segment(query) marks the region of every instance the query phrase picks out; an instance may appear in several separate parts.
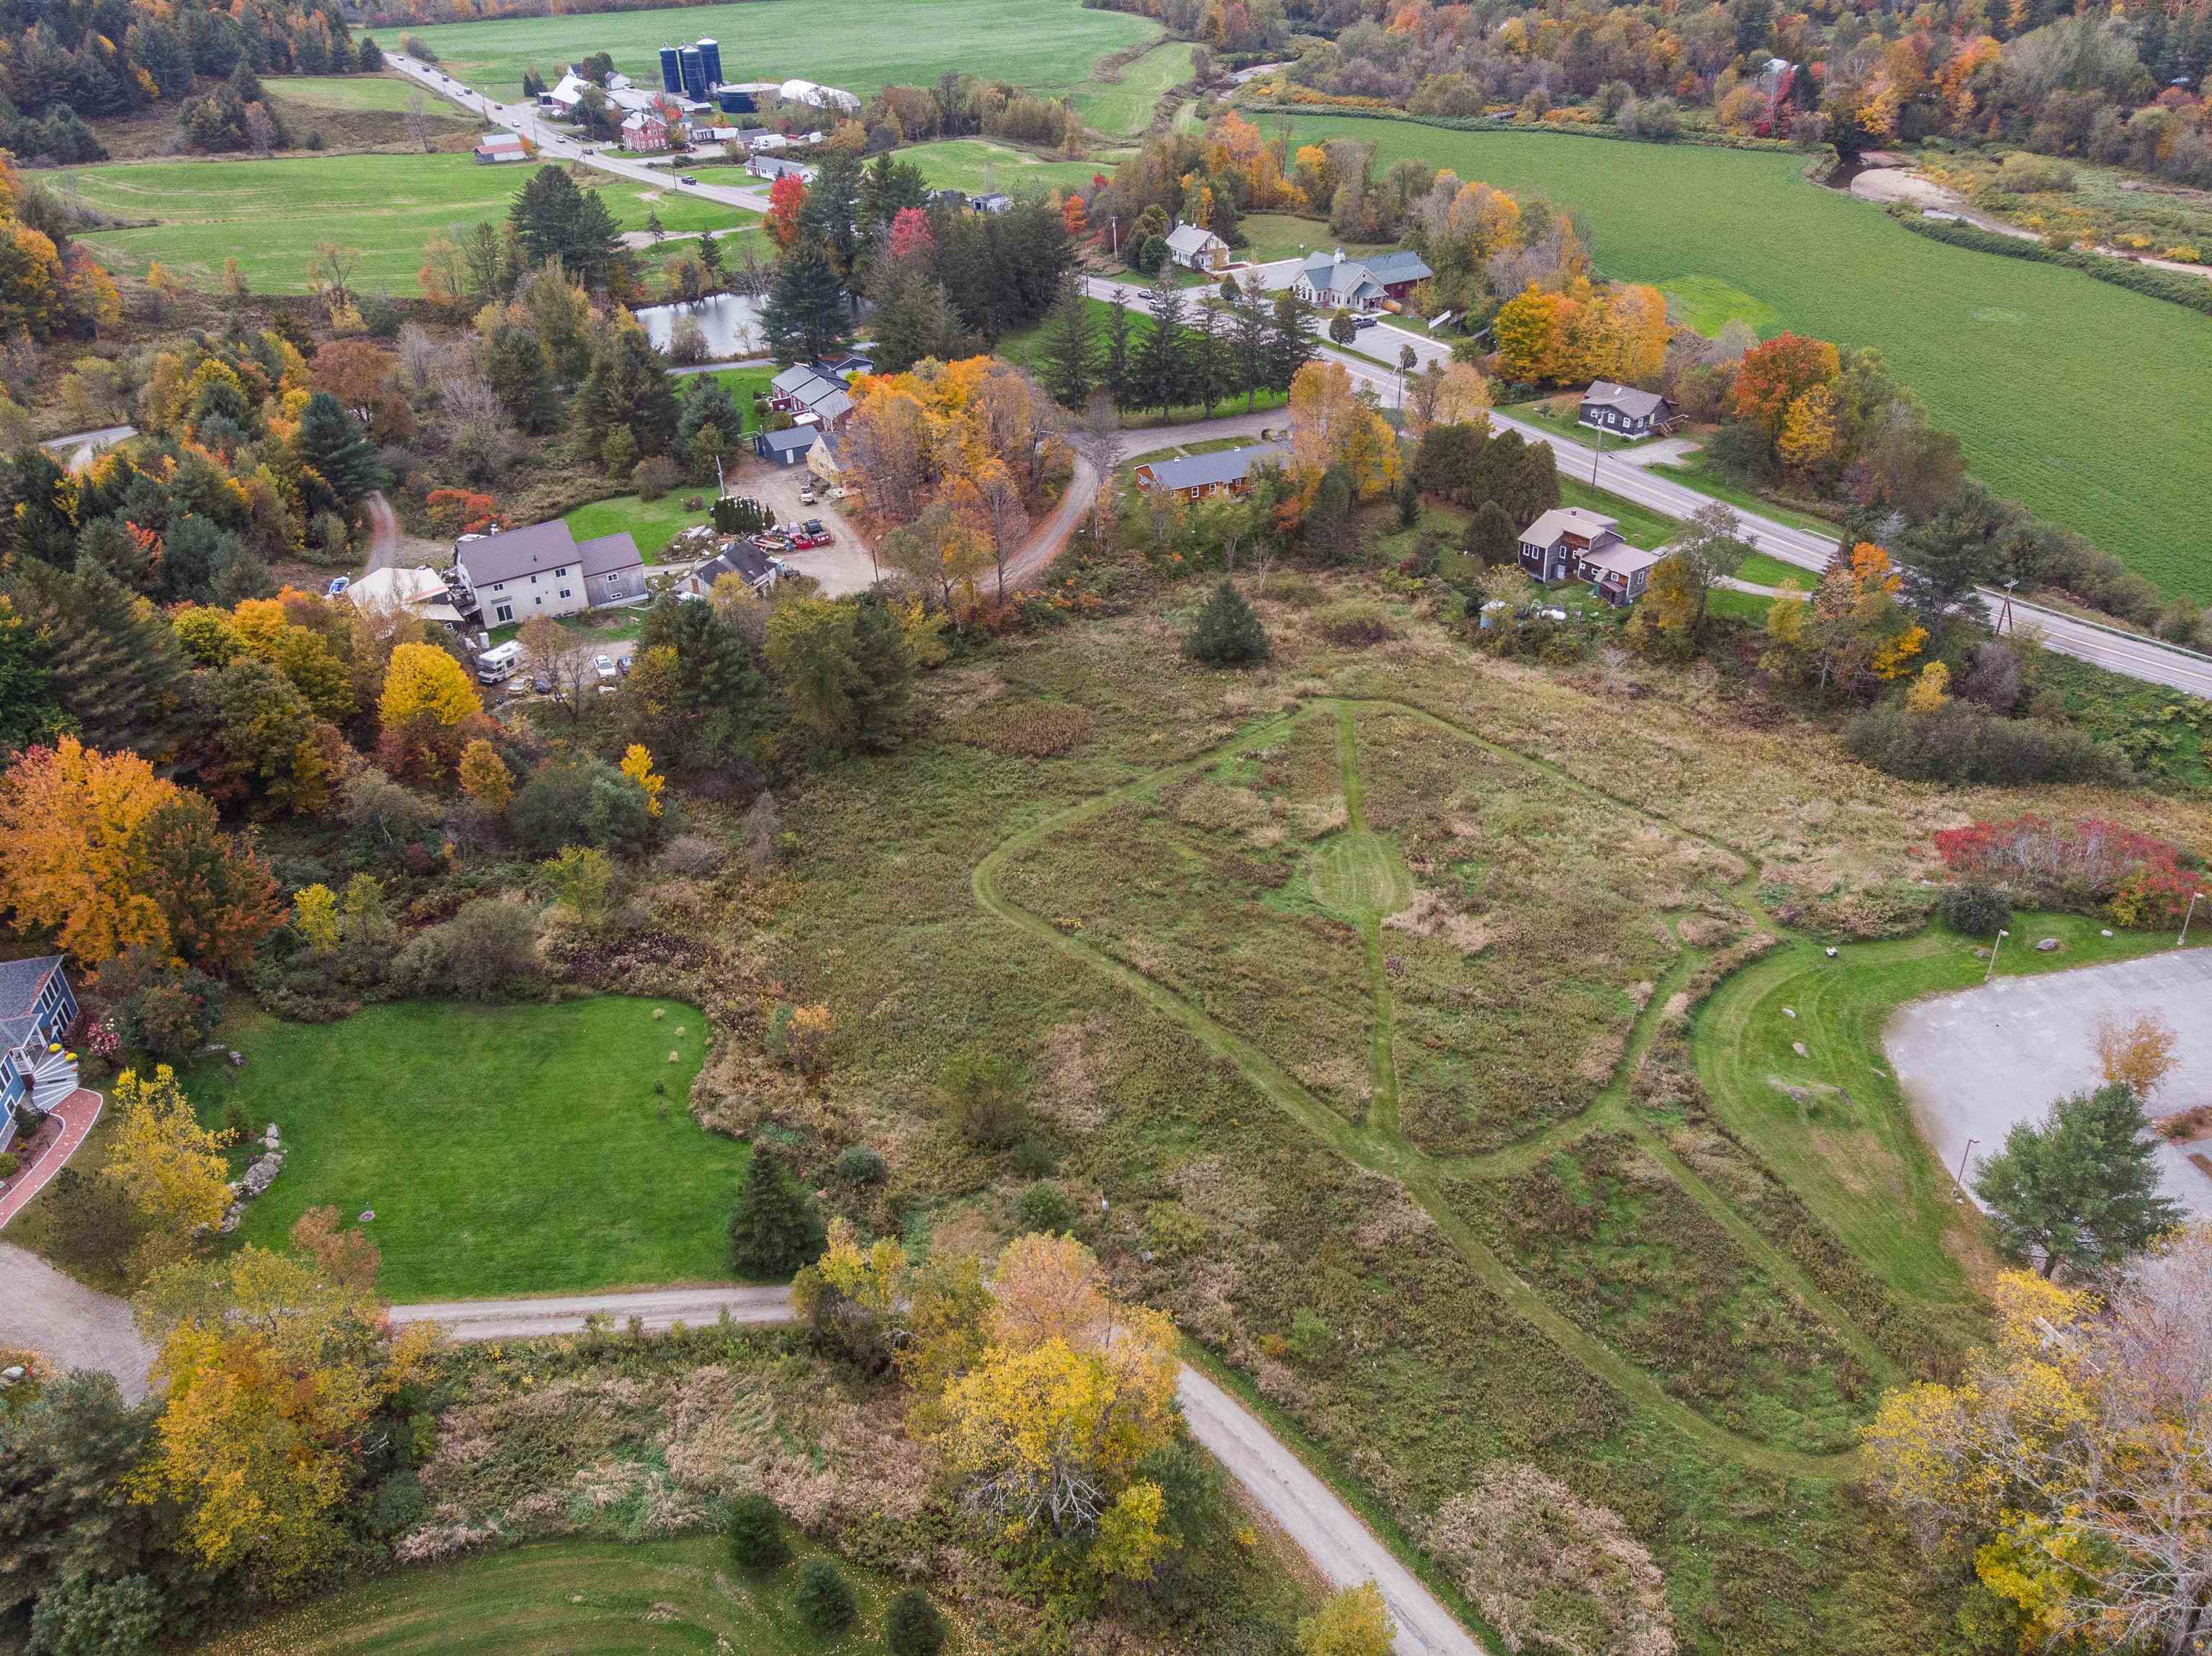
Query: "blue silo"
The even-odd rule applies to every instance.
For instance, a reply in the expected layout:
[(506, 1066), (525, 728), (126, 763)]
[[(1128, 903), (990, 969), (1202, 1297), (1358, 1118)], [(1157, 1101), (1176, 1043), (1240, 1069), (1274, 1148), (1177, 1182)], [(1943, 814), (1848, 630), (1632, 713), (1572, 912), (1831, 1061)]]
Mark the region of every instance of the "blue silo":
[(710, 88), (720, 83), (723, 78), (718, 41), (710, 37), (701, 37), (696, 45), (702, 61), (706, 83)]
[(660, 71), (663, 88), (665, 93), (674, 95), (680, 95), (683, 90), (680, 75), (678, 49), (671, 45), (664, 45), (659, 52)]
[(724, 87), (716, 95), (720, 109), (724, 113), (735, 115), (754, 112), (757, 107), (753, 95), (748, 92)]
[(681, 76), (681, 93), (695, 100), (704, 101), (706, 97), (706, 79), (703, 65), (698, 48), (695, 45), (686, 45), (678, 49)]

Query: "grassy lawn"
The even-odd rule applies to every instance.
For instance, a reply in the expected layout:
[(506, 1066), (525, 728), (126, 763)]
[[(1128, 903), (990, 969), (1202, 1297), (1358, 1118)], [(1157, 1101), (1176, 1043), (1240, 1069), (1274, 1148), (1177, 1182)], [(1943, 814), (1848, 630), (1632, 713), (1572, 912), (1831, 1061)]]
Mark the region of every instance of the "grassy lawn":
[(1631, 545), (1647, 550), (1656, 550), (1679, 534), (1681, 525), (1674, 519), (1563, 474), (1560, 478), (1562, 504), (1601, 513), (1619, 519), (1620, 532)]
[(1782, 331), (1782, 316), (1771, 305), (1726, 282), (1708, 276), (1691, 276), (1656, 283), (1669, 300), (1669, 315), (1708, 337), (1717, 337), (1729, 320), (1741, 320), (1764, 338)]
[(534, 64), (551, 80), (561, 65), (604, 50), (641, 86), (659, 86), (657, 49), (672, 39), (714, 37), (721, 42), (725, 76), (732, 81), (808, 78), (867, 96), (890, 82), (932, 85), (949, 66), (985, 80), (1003, 79), (1048, 94), (1070, 91), (1090, 78), (1098, 58), (1159, 36), (1158, 26), (1139, 17), (1080, 7), (1074, 0), (751, 0), (747, 3), (686, 7), (680, 20), (640, 12), (577, 13), (543, 17), (443, 24), (410, 31), (436, 52), (442, 70), (501, 100), (518, 95), (524, 69)]
[(757, 429), (757, 416), (751, 400), (757, 392), (766, 393), (778, 369), (771, 366), (715, 370), (714, 375), (728, 391), (744, 420), (744, 431), (749, 434)]
[(185, 1080), (202, 1120), (220, 1124), (226, 1104), (239, 1101), (252, 1123), (277, 1122), (289, 1157), (281, 1177), (249, 1210), (238, 1234), (243, 1240), (276, 1246), (307, 1207), (334, 1204), (348, 1223), (365, 1208), (377, 1214), (368, 1230), (383, 1251), (382, 1289), (395, 1302), (726, 1278), (726, 1224), (748, 1156), (745, 1145), (697, 1127), (684, 1102), (707, 1045), (702, 1017), (681, 1004), (605, 997), (560, 1004), (485, 1008), (416, 1002), (371, 1007), (334, 1026), (301, 1026), (254, 1016), (227, 1037), (249, 1058), (245, 1068), (201, 1065)]
[(1261, 212), (1249, 215), (1241, 221), (1241, 227), (1249, 244), (1237, 250), (1238, 258), (1265, 264), (1316, 251), (1332, 251), (1340, 244), (1349, 257), (1382, 250), (1383, 245), (1335, 242), (1325, 221), (1287, 214)]
[(434, 94), (398, 76), (374, 74), (356, 76), (264, 76), (261, 82), (271, 95), (311, 108), (351, 112), (405, 112), (419, 101), (427, 112), (463, 113)]
[[(237, 257), (254, 289), (275, 293), (306, 292), (307, 268), (319, 242), (336, 239), (362, 254), (358, 281), (366, 290), (412, 295), (425, 242), (433, 233), (453, 234), (480, 221), (501, 218), (532, 170), (528, 167), (485, 167), (465, 155), (327, 155), (273, 160), (187, 161), (116, 164), (66, 170), (53, 175), (58, 186), (103, 212), (126, 219), (158, 221), (150, 226), (90, 234), (78, 239), (105, 264), (140, 276), (155, 258), (192, 286), (213, 287), (226, 257)], [(756, 215), (687, 196), (669, 196), (651, 186), (584, 170), (578, 181), (600, 190), (619, 226), (640, 230), (653, 209), (670, 231), (722, 227), (750, 221)]]
[(1073, 90), (1073, 101), (1077, 113), (1091, 129), (1110, 136), (1139, 134), (1151, 124), (1161, 99), (1171, 89), (1191, 80), (1194, 42), (1165, 40), (1121, 69), (1112, 82), (1094, 76)]
[(684, 501), (693, 497), (711, 500), (712, 484), (699, 486), (680, 486), (650, 503), (632, 494), (613, 497), (575, 507), (563, 517), (578, 541), (623, 531), (630, 531), (646, 562), (656, 562), (676, 532), (708, 519), (707, 510), (688, 510)]
[[(699, 1536), (646, 1542), (574, 1541), (541, 1543), (391, 1574), (202, 1647), (203, 1656), (257, 1656), (280, 1650), (290, 1656), (366, 1656), (404, 1651), (413, 1656), (474, 1656), (480, 1652), (590, 1652), (600, 1656), (735, 1650), (765, 1656), (855, 1656), (880, 1652), (883, 1609), (900, 1588), (896, 1580), (846, 1566), (861, 1613), (848, 1632), (826, 1640), (808, 1630), (791, 1603), (801, 1563), (821, 1551), (793, 1532), (793, 1562), (762, 1577), (734, 1570), (720, 1537)], [(974, 1643), (957, 1628), (947, 1652), (973, 1651)]]
[(1612, 276), (1660, 282), (1696, 278), (1742, 292), (1796, 331), (1881, 349), (1890, 367), (1923, 399), (1936, 423), (1959, 434), (1971, 467), (1994, 488), (2093, 538), (2170, 591), (2212, 599), (2212, 563), (2171, 525), (2191, 520), (2212, 484), (2212, 446), (2175, 443), (2174, 433), (2212, 428), (2212, 335), (2204, 317), (2063, 268), (1979, 254), (1911, 234), (1871, 205), (1803, 182), (1802, 156), (1692, 147), (1595, 143), (1538, 134), (1450, 131), (1403, 122), (1316, 116), (1292, 122), (1297, 143), (1351, 136), (1378, 146), (1377, 170), (1407, 154), (1508, 190), (1538, 191), (1587, 218), (1599, 264)]
[(931, 187), (958, 190), (972, 195), (1000, 191), (1013, 196), (1043, 195), (1055, 188), (1066, 190), (1087, 185), (1095, 175), (1112, 169), (1093, 161), (1048, 161), (1024, 149), (982, 139), (952, 139), (902, 149), (897, 158), (919, 166)]
[(1736, 573), (1736, 578), (1751, 584), (1778, 587), (1786, 581), (1795, 581), (1801, 590), (1809, 592), (1820, 579), (1819, 573), (1785, 562), (1765, 554), (1754, 551), (1747, 556)]
[(1701, 456), (1692, 455), (1685, 464), (1656, 461), (1642, 468), (1653, 475), (1669, 478), (1748, 513), (1753, 513), (1791, 527), (1832, 538), (1841, 537), (1842, 527), (1829, 519), (1765, 500), (1756, 492), (1704, 464)]

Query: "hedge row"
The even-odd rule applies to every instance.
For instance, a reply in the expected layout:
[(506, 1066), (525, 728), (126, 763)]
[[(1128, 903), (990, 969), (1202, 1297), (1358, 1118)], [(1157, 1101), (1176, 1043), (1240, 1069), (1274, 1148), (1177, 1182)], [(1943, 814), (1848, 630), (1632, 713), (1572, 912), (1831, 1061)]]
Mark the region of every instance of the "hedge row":
[(1461, 117), (1416, 113), (1388, 106), (1371, 106), (1354, 101), (1318, 99), (1310, 101), (1263, 100), (1237, 106), (1241, 112), (1374, 118), (1455, 130), (1488, 132), (1551, 133), (1632, 143), (1648, 143), (1766, 151), (1801, 151), (1802, 147), (1787, 140), (1742, 136), (1686, 127), (1671, 139), (1644, 139), (1623, 132), (1613, 125), (1596, 124), (1497, 122), (1486, 116)]
[(1920, 213), (1899, 214), (1899, 221), (1916, 233), (1942, 242), (1995, 255), (2063, 265), (2106, 282), (2212, 315), (2212, 281), (2079, 249), (2054, 249), (2041, 241), (1999, 234), (1962, 221), (1927, 217)]

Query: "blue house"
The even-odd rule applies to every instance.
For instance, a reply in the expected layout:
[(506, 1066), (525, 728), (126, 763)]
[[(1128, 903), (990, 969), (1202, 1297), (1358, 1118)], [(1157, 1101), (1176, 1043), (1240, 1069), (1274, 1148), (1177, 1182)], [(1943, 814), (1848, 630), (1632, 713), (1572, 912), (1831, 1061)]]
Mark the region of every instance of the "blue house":
[(63, 956), (57, 955), (0, 963), (0, 1150), (9, 1147), (19, 1130), (19, 1112), (27, 1108), (47, 1110), (76, 1089), (78, 1071), (74, 1055), (62, 1051), (60, 1039), (78, 1015), (78, 1003), (63, 968)]
[(763, 431), (755, 434), (755, 448), (759, 458), (778, 466), (794, 466), (803, 462), (818, 435), (818, 428), (811, 424), (775, 431)]

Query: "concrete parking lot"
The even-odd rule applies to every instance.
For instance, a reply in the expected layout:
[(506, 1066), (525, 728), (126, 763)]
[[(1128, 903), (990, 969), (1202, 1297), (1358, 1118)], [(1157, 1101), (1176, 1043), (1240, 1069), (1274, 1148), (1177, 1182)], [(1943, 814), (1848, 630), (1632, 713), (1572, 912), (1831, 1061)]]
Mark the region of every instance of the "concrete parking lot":
[[(1966, 1168), (1966, 1181), (2016, 1123), (2039, 1119), (2055, 1099), (2101, 1083), (2093, 1035), (2100, 1019), (2155, 1013), (2177, 1032), (2177, 1066), (2151, 1106), (2154, 1114), (2170, 1114), (2212, 1101), (2212, 948), (2193, 948), (2113, 964), (2023, 978), (2002, 978), (1984, 987), (1917, 1002), (1898, 1010), (1884, 1035), (1888, 1057), (1923, 1134), (1948, 1168), (1956, 1172), (1970, 1140), (1975, 1141)], [(2212, 1175), (2191, 1162), (2191, 1149), (2212, 1158), (2212, 1144), (2175, 1145), (2161, 1139), (2159, 1156), (2167, 1192), (2198, 1218), (2212, 1218)]]

